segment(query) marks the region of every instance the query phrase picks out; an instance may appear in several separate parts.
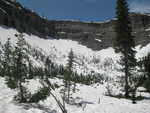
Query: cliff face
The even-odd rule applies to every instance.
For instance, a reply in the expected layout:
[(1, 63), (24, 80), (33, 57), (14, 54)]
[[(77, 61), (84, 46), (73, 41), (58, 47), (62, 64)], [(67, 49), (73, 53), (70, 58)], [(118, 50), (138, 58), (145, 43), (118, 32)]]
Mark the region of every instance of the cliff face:
[[(84, 45), (95, 50), (99, 50), (105, 48), (114, 46), (113, 45), (113, 41), (116, 35), (114, 29), (115, 20), (111, 20), (106, 22), (100, 23), (86, 23), (82, 22), (64, 21), (57, 21), (57, 25), (56, 26), (58, 37), (70, 39), (78, 41)], [(130, 16), (132, 24), (133, 32), (133, 36), (135, 36), (135, 40), (137, 45), (142, 44), (140, 45), (145, 45), (149, 43), (150, 43), (150, 29), (149, 31), (150, 25), (150, 16), (145, 14), (131, 14)]]
[[(56, 38), (67, 39), (75, 40), (84, 45), (94, 50), (98, 50), (113, 46), (113, 41), (115, 37), (115, 33), (114, 28), (115, 20), (111, 20), (106, 22), (99, 23), (91, 22), (69, 21), (51, 21), (44, 18), (42, 18), (34, 12), (21, 6), (22, 5), (17, 2), (13, 2), (12, 0), (0, 0), (0, 25), (5, 25), (9, 27), (13, 27), (17, 29), (17, 30), (21, 32), (25, 32), (29, 34), (33, 34), (37, 35), (41, 37), (47, 38), (47, 36), (51, 36)], [(150, 43), (150, 29), (149, 31), (150, 25), (150, 15), (146, 14), (134, 14), (134, 13), (130, 15), (132, 24), (133, 32), (134, 37), (135, 35), (136, 44), (139, 45), (139, 44), (144, 45)]]
[(42, 37), (47, 38), (44, 36), (54, 36), (54, 25), (52, 20), (51, 22), (44, 18), (39, 16), (39, 15), (32, 11), (28, 9), (23, 7), (19, 2), (15, 2), (15, 0), (0, 0), (0, 25), (4, 25), (10, 27), (16, 28), (17, 30), (21, 32), (25, 32), (29, 34), (31, 34), (31, 33), (39, 36)]

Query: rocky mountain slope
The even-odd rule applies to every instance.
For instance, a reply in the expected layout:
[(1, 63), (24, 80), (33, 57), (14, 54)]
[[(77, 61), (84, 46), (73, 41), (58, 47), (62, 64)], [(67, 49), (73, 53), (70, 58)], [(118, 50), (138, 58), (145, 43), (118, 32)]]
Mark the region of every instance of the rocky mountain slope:
[[(112, 47), (113, 45), (113, 39), (115, 38), (115, 34), (114, 27), (115, 19), (113, 20), (108, 21), (104, 22), (91, 22), (71, 21), (51, 21), (46, 19), (39, 16), (34, 12), (21, 6), (21, 4), (17, 2), (15, 2), (8, 0), (0, 0), (0, 24), (3, 25), (16, 28), (18, 31), (25, 32), (29, 34), (33, 34), (37, 35), (41, 37), (47, 38), (47, 36), (52, 36), (56, 38), (65, 39), (69, 39), (77, 41), (82, 44), (94, 50), (100, 50), (108, 47)], [(136, 44), (139, 45), (139, 44), (144, 45), (148, 44), (150, 41), (150, 35), (149, 37), (150, 32), (149, 27), (150, 29), (150, 15), (148, 14), (137, 14), (133, 13), (130, 15), (132, 24), (133, 32), (134, 37), (135, 35)]]
[(21, 32), (25, 32), (29, 34), (35, 34), (41, 37), (44, 36), (53, 36), (54, 32), (53, 34), (54, 29), (53, 31), (54, 26), (53, 22), (51, 22), (47, 20), (46, 19), (39, 16), (39, 15), (32, 11), (28, 9), (23, 7), (19, 2), (17, 2), (10, 0), (0, 0), (0, 24), (2, 25), (6, 25), (6, 26), (15, 28), (19, 31)]
[[(59, 37), (63, 38), (72, 39), (80, 42), (88, 47), (93, 49), (96, 50), (100, 50), (108, 47), (112, 47), (113, 45), (113, 41), (115, 37), (115, 33), (114, 28), (115, 20), (109, 20), (111, 21), (101, 22), (102, 23), (86, 22), (68, 21), (58, 21), (56, 27), (58, 30)], [(146, 14), (135, 14), (133, 13), (130, 15), (132, 24), (133, 32), (133, 36), (135, 36), (136, 44), (139, 45), (139, 44), (144, 45), (148, 44), (150, 41), (150, 35), (149, 37), (150, 32), (149, 27), (150, 29), (150, 15)]]

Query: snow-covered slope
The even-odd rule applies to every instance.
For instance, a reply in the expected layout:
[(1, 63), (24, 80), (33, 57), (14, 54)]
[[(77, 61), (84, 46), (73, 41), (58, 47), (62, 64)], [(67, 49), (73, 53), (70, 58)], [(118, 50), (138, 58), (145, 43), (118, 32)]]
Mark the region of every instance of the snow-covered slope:
[[(76, 62), (75, 65), (75, 71), (79, 72), (77, 73), (82, 73), (87, 74), (93, 72), (100, 73), (104, 73), (107, 71), (105, 70), (111, 71), (110, 74), (112, 74), (112, 69), (113, 71), (116, 63), (115, 62), (118, 58), (119, 55), (115, 54), (113, 48), (110, 48), (99, 51), (94, 51), (90, 49), (85, 46), (79, 44), (78, 42), (69, 40), (65, 40), (59, 39), (61, 40), (49, 39), (43, 39), (33, 35), (24, 34), (24, 37), (29, 44), (33, 47), (43, 51), (45, 55), (49, 56), (53, 62), (57, 63), (58, 64), (66, 65), (67, 61), (68, 54), (70, 51), (72, 49), (74, 53)], [(14, 43), (15, 45), (16, 39), (15, 34), (18, 33), (15, 29), (0, 27), (0, 31), (1, 37), (0, 35), (0, 40), (3, 44), (6, 42), (7, 38), (11, 38), (12, 43)], [(107, 66), (104, 66), (105, 65)], [(108, 75), (108, 72), (107, 73)]]
[[(79, 104), (77, 105), (66, 105), (66, 110), (67, 108), (68, 113), (149, 113), (150, 109), (150, 100), (143, 100), (136, 103), (138, 104), (131, 104), (133, 103), (129, 100), (124, 99), (120, 99), (109, 97), (104, 95), (106, 89), (105, 89), (104, 85), (100, 85), (96, 84), (91, 86), (89, 86), (78, 84), (77, 87), (78, 91), (71, 96), (75, 99), (76, 104), (77, 103)], [(58, 106), (54, 99), (51, 96), (49, 97), (44, 101), (42, 101), (37, 104), (18, 104), (13, 101), (13, 97), (15, 94), (15, 92), (7, 88), (3, 78), (0, 78), (0, 113), (61, 113), (61, 111)], [(35, 85), (32, 84), (36, 84), (36, 87), (40, 86), (39, 85), (37, 81), (33, 80), (29, 82), (29, 86), (30, 90), (31, 90), (35, 89)], [(60, 89), (57, 89), (55, 92), (55, 96), (56, 94), (58, 99), (59, 98), (61, 97), (59, 93), (58, 93)], [(59, 86), (62, 82), (57, 79), (53, 79), (50, 81), (59, 83)], [(150, 96), (149, 94), (146, 94), (149, 98)]]
[[(74, 53), (75, 57), (75, 62), (76, 60), (75, 67), (75, 71), (77, 71), (79, 73), (89, 74), (90, 73), (99, 73), (105, 75), (112, 76), (117, 73), (116, 68), (118, 67), (116, 62), (119, 58), (120, 55), (115, 53), (114, 49), (110, 47), (111, 48), (104, 49), (100, 51), (94, 51), (87, 47), (82, 45), (75, 41), (68, 40), (64, 40), (60, 39), (61, 40), (51, 39), (43, 39), (33, 35), (24, 34), (24, 37), (29, 44), (34, 48), (36, 48), (40, 50), (41, 51), (42, 50), (45, 55), (50, 57), (52, 61), (58, 64), (66, 65), (67, 61), (67, 57), (70, 50), (72, 49)], [(15, 29), (3, 27), (0, 27), (0, 40), (3, 44), (8, 39), (6, 38), (11, 38), (12, 43), (15, 43), (16, 41), (16, 37), (14, 36), (17, 32), (18, 33)], [(150, 50), (150, 44), (149, 44), (146, 46), (141, 48), (141, 46), (140, 45), (136, 47), (137, 53), (137, 58), (143, 57), (143, 56), (147, 55)]]
[[(24, 34), (26, 41), (33, 47), (37, 49), (42, 51), (45, 55), (50, 56), (52, 61), (58, 64), (66, 65), (67, 61), (67, 57), (70, 50), (72, 49), (75, 55), (75, 61), (76, 61), (74, 70), (80, 73), (91, 73), (95, 72), (111, 77), (115, 78), (115, 76), (120, 75), (116, 68), (120, 68), (116, 61), (119, 59), (119, 54), (115, 53), (113, 48), (109, 48), (99, 51), (94, 51), (82, 45), (77, 42), (69, 40), (42, 39), (36, 36), (32, 35)], [(106, 88), (105, 89), (106, 84), (102, 85), (94, 84), (96, 85), (90, 86), (82, 85), (78, 84), (76, 89), (78, 89), (76, 93), (71, 96), (76, 99), (80, 103), (82, 103), (82, 106), (66, 105), (68, 113), (149, 113), (150, 109), (149, 104), (150, 104), (150, 100), (143, 100), (134, 105), (129, 100), (123, 99), (119, 99), (108, 97), (104, 95)], [(0, 113), (59, 113), (61, 112), (57, 105), (55, 101), (50, 97), (46, 100), (37, 104), (25, 104), (21, 105), (14, 102), (13, 97), (16, 92), (11, 90), (6, 86), (3, 78), (0, 78)], [(3, 45), (6, 42), (7, 38), (11, 38), (12, 43), (15, 44), (16, 40), (15, 34), (18, 33), (15, 29), (8, 28), (4, 27), (0, 27), (0, 41)], [(150, 44), (141, 48), (140, 45), (136, 47), (137, 52), (136, 57), (140, 58), (148, 54), (150, 50)], [(40, 87), (37, 80), (34, 80), (29, 82), (28, 87), (30, 91), (36, 88)], [(59, 99), (61, 97), (59, 93), (61, 87), (55, 91)], [(55, 79), (51, 82), (56, 82), (60, 85), (62, 81), (58, 79)], [(33, 59), (38, 66), (43, 64)], [(150, 97), (150, 95), (146, 94), (147, 97)]]

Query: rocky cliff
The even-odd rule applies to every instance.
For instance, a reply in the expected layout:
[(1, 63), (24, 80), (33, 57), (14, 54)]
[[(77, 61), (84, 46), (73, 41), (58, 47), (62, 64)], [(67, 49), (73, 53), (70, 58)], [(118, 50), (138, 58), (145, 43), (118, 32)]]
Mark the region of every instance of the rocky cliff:
[[(87, 23), (89, 22), (68, 21), (58, 21), (56, 22), (56, 26), (58, 37), (62, 38), (75, 40), (78, 41), (84, 45), (85, 45), (95, 50), (99, 50), (105, 48), (114, 46), (113, 45), (113, 41), (116, 35), (114, 30), (115, 20), (111, 20), (109, 21), (97, 23), (91, 22)], [(142, 44), (140, 45), (145, 45), (149, 43), (150, 43), (150, 15), (146, 14), (139, 14), (131, 13), (130, 16), (132, 24), (133, 32), (133, 36), (135, 36), (135, 40), (137, 45)]]

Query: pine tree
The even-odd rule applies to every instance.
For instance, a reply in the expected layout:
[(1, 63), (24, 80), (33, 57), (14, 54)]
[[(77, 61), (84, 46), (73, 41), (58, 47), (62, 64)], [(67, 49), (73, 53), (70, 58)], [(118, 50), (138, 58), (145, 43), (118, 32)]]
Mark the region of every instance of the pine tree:
[(68, 61), (67, 68), (69, 72), (72, 72), (73, 70), (73, 68), (74, 56), (73, 50), (71, 49), (68, 56)]
[(2, 71), (1, 72), (3, 76), (4, 76), (8, 87), (13, 89), (17, 87), (16, 86), (14, 79), (14, 72), (13, 74), (14, 70), (14, 66), (13, 55), (13, 51), (14, 51), (10, 41), (10, 38), (8, 38), (6, 42), (3, 46), (2, 48), (3, 48), (2, 64)]
[(26, 80), (28, 76), (26, 75), (28, 75), (27, 71), (27, 67), (28, 55), (27, 50), (26, 43), (24, 39), (22, 34), (17, 35), (16, 36), (18, 39), (18, 41), (17, 41), (14, 53), (14, 59), (15, 69), (14, 73), (15, 71), (14, 75), (15, 74), (14, 78), (17, 84), (17, 86), (19, 90), (18, 97), (17, 97), (20, 102), (26, 102), (26, 96), (27, 92), (25, 87), (22, 85)]
[(130, 21), (129, 17), (129, 13), (128, 4), (126, 0), (117, 0), (117, 4), (116, 11), (117, 19), (115, 29), (116, 33), (115, 48), (116, 51), (121, 53), (121, 64), (123, 67), (124, 72), (125, 76), (125, 97), (128, 97), (129, 95), (129, 90), (130, 86), (129, 85), (129, 80), (131, 76), (132, 78), (132, 71), (134, 68), (136, 64), (135, 53), (137, 52), (134, 50), (135, 46), (134, 37), (132, 35), (132, 30)]
[(50, 57), (47, 57), (45, 63), (45, 72), (46, 76), (49, 76), (50, 77), (52, 73), (52, 64), (51, 66), (52, 63), (50, 59), (48, 58)]
[(143, 62), (142, 62), (144, 66), (144, 70), (146, 77), (145, 75), (146, 80), (145, 78), (145, 84), (144, 84), (148, 91), (150, 92), (150, 52), (144, 59), (143, 57)]
[(74, 54), (71, 48), (71, 52), (70, 50), (68, 57), (68, 62), (66, 67), (66, 71), (64, 75), (64, 85), (67, 92), (67, 101), (69, 104), (70, 98), (71, 84), (71, 80), (73, 72), (73, 66), (74, 58)]
[(12, 75), (12, 71), (13, 61), (12, 62), (13, 58), (12, 60), (12, 54), (13, 50), (10, 40), (10, 39), (9, 37), (3, 47), (3, 53), (4, 51), (2, 66), (3, 64), (3, 75), (10, 79), (11, 79)]

